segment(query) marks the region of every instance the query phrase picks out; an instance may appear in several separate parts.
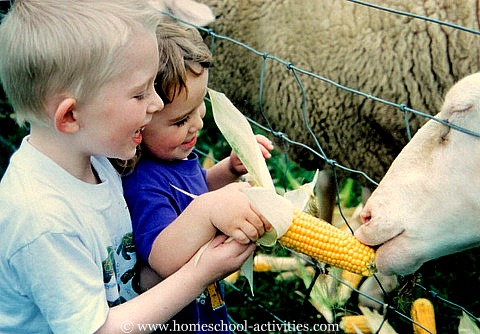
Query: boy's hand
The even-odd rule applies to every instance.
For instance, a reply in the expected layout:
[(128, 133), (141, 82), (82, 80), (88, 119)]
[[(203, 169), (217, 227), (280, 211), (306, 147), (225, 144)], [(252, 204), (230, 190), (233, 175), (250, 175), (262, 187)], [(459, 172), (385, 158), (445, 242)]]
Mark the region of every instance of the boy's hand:
[(270, 230), (272, 226), (268, 221), (253, 208), (248, 198), (241, 190), (250, 187), (248, 183), (242, 182), (230, 184), (215, 191), (202, 195), (207, 202), (202, 207), (209, 210), (208, 216), (212, 225), (223, 233), (233, 238), (242, 244), (246, 244), (257, 241), (265, 232)]
[[(230, 158), (230, 168), (231, 172), (235, 175), (242, 175), (248, 172), (246, 168), (235, 152), (232, 151)], [(269, 159), (271, 156), (270, 151), (272, 151), (274, 147), (272, 142), (269, 139), (262, 135), (255, 135), (256, 138), (263, 156), (265, 159)]]
[(239, 269), (246, 260), (253, 252), (255, 248), (255, 243), (242, 244), (234, 240), (229, 241), (225, 243), (228, 237), (222, 234), (216, 236), (205, 249), (199, 258), (194, 255), (187, 265), (190, 265), (198, 259), (198, 263), (194, 264), (199, 272), (199, 279), (204, 279), (206, 284), (216, 281), (225, 277)]

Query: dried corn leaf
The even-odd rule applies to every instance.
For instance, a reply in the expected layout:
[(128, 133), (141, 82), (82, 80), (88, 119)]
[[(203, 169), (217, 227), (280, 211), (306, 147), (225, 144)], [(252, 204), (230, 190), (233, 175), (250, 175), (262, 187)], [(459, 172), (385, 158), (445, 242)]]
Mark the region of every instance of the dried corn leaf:
[(391, 326), (388, 321), (384, 319), (384, 315), (379, 314), (376, 310), (372, 310), (366, 307), (360, 306), (359, 307), (361, 311), (366, 318), (367, 323), (373, 333), (384, 334), (398, 334)]
[(470, 316), (468, 316), (464, 311), (463, 314), (460, 320), (458, 329), (458, 333), (461, 334), (480, 334), (480, 330), (479, 328), (475, 323)]

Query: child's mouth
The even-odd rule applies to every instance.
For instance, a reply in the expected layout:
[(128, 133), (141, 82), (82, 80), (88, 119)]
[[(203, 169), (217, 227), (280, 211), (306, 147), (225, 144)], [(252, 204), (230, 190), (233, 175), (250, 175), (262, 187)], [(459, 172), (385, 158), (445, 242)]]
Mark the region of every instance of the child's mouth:
[(133, 141), (138, 145), (140, 145), (142, 141), (143, 138), (142, 133), (144, 129), (144, 127), (138, 129), (135, 133), (133, 137)]
[(189, 141), (182, 144), (183, 147), (187, 149), (189, 149), (195, 146), (197, 139), (196, 135), (195, 137), (194, 137)]

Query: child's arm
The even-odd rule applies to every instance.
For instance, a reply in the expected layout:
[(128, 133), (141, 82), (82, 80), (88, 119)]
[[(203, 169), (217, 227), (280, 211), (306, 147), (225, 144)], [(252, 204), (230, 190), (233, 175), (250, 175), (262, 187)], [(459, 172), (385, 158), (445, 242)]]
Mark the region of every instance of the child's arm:
[(157, 236), (152, 246), (148, 260), (151, 267), (162, 277), (167, 277), (175, 272), (193, 256), (197, 251), (217, 234), (218, 230), (244, 244), (255, 241), (264, 234), (264, 232), (272, 227), (265, 219), (254, 210), (242, 189), (250, 186), (246, 183), (234, 183), (217, 190), (203, 194), (193, 200), (187, 208)]
[(111, 308), (105, 323), (98, 331), (98, 333), (146, 333), (137, 325), (164, 323), (201, 294), (210, 283), (218, 280), (238, 269), (253, 251), (255, 247), (253, 243), (245, 245), (234, 241), (224, 243), (226, 236), (221, 235), (216, 237), (206, 249), (196, 265), (192, 259), (168, 278), (139, 296), (123, 304)]
[[(235, 152), (232, 151), (230, 156), (222, 160), (207, 170), (206, 178), (209, 190), (216, 190), (230, 183), (237, 181), (239, 177), (247, 172), (245, 167)], [(270, 151), (274, 148), (272, 143), (269, 139), (262, 135), (256, 135), (257, 142), (264, 158), (267, 159), (271, 157)]]

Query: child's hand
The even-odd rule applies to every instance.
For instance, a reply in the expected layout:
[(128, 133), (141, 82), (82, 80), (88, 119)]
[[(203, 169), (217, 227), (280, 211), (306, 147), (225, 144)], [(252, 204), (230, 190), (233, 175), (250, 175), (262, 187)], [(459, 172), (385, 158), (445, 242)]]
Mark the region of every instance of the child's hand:
[(233, 238), (242, 244), (246, 244), (257, 241), (264, 233), (272, 228), (271, 224), (251, 206), (249, 199), (241, 190), (251, 186), (244, 182), (236, 182), (228, 185), (215, 191), (210, 192), (201, 196), (205, 202), (202, 205), (202, 209), (209, 210), (208, 215), (211, 224), (223, 233)]
[(255, 248), (255, 243), (242, 244), (234, 240), (226, 241), (228, 237), (222, 234), (221, 235), (217, 235), (205, 249), (199, 258), (195, 254), (187, 265), (191, 265), (191, 262), (198, 261), (195, 266), (198, 271), (199, 279), (204, 279), (206, 284), (216, 281), (225, 277), (239, 269), (246, 260), (253, 252)]
[[(272, 142), (269, 139), (262, 135), (255, 135), (256, 138), (263, 156), (265, 159), (269, 159), (271, 156), (270, 151), (272, 151), (274, 147)], [(230, 158), (230, 168), (231, 172), (235, 175), (242, 175), (248, 172), (247, 170), (235, 152), (232, 151)]]

